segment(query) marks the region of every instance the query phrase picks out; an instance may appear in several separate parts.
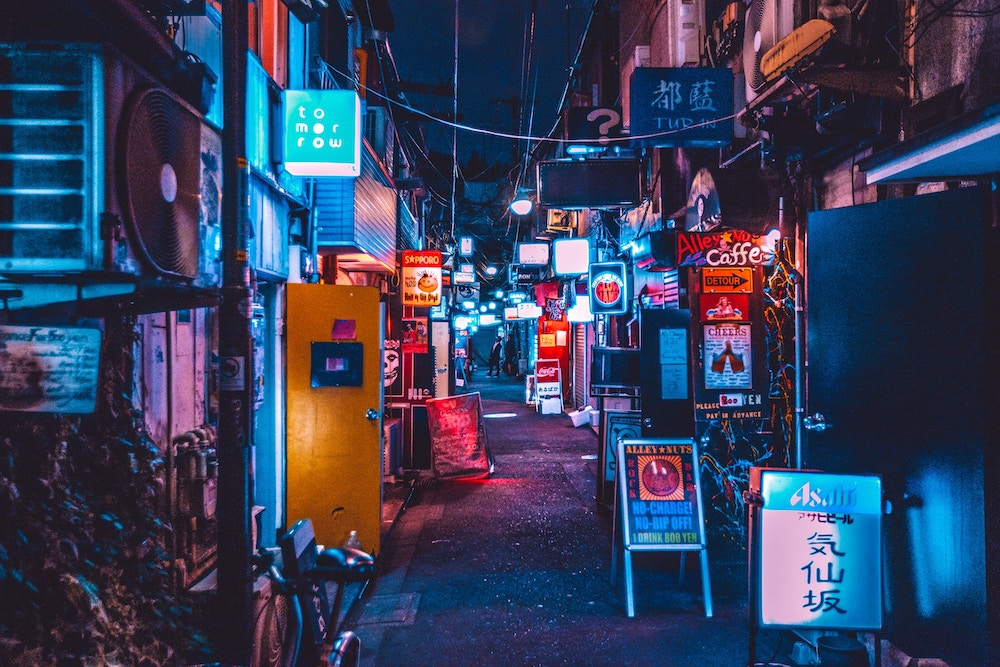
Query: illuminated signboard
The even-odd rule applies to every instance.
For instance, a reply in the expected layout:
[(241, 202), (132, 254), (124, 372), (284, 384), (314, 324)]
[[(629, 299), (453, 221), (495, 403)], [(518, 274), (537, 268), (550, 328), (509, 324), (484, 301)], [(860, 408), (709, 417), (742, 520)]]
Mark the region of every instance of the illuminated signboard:
[(645, 145), (660, 147), (716, 147), (728, 145), (733, 137), (734, 88), (732, 71), (729, 67), (701, 68), (684, 67), (680, 68), (635, 68), (630, 82), (631, 100), (631, 136)]
[(882, 626), (882, 579), (881, 534), (882, 495), (881, 478), (871, 475), (841, 475), (780, 469), (751, 468), (750, 488), (758, 491), (763, 504), (753, 511), (755, 547), (753, 551), (757, 618), (760, 626), (855, 630), (879, 630)]
[(283, 164), (286, 171), (294, 176), (325, 176), (358, 177), (361, 171), (361, 144), (360, 99), (356, 92), (345, 90), (285, 90), (284, 95), (284, 117)]
[(550, 248), (548, 243), (540, 242), (527, 242), (517, 244), (516, 253), (516, 263), (525, 266), (547, 266), (549, 261), (549, 252)]
[(590, 244), (588, 238), (569, 238), (565, 239), (558, 239), (553, 242), (553, 272), (558, 276), (579, 276), (588, 272), (590, 260)]
[(593, 314), (625, 314), (629, 311), (630, 287), (625, 262), (605, 262), (592, 264), (589, 269), (589, 284), (590, 308)]
[(776, 257), (775, 248), (780, 236), (776, 231), (761, 236), (741, 230), (727, 230), (720, 232), (677, 232), (677, 264), (681, 266), (714, 267), (732, 267), (769, 266), (774, 264)]
[(441, 301), (442, 265), (442, 257), (440, 251), (403, 251), (402, 256), (402, 266), (401, 270), (403, 305), (412, 306), (438, 306)]

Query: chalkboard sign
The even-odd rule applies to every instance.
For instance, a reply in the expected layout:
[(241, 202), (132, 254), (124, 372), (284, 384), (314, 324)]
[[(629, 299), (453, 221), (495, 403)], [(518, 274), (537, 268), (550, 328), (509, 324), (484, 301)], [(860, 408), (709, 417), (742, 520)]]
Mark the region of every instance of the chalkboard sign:
[(683, 438), (648, 438), (644, 439), (619, 439), (617, 447), (617, 502), (619, 506), (614, 515), (616, 523), (613, 540), (612, 576), (618, 561), (617, 554), (620, 533), (624, 552), (627, 615), (633, 617), (635, 609), (631, 561), (631, 551), (682, 551), (682, 556), (688, 551), (699, 551), (701, 564), (702, 582), (706, 618), (713, 616), (701, 494), (697, 471), (698, 455), (696, 440)]
[(36, 326), (0, 326), (0, 411), (79, 413), (92, 413), (96, 406), (100, 352), (101, 333), (98, 329)]

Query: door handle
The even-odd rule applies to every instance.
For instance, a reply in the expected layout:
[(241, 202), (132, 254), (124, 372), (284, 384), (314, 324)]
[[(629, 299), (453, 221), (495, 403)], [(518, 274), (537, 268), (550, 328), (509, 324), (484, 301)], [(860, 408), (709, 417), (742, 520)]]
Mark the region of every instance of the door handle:
[(370, 408), (366, 411), (365, 415), (367, 419), (373, 421), (378, 419), (380, 415), (379, 411), (372, 408)]
[(833, 426), (832, 424), (827, 422), (825, 416), (821, 413), (817, 412), (812, 415), (804, 418), (803, 423), (804, 428), (811, 431), (821, 432)]

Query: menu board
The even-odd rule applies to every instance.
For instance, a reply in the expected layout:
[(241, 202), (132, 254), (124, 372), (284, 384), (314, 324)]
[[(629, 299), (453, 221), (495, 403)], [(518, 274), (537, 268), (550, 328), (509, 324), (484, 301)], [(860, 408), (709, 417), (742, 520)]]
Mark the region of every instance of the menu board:
[(0, 411), (79, 413), (92, 413), (96, 406), (100, 352), (101, 331), (97, 329), (35, 326), (0, 326)]
[(627, 550), (697, 550), (704, 547), (703, 513), (696, 471), (697, 453), (694, 439), (623, 439), (618, 442), (619, 483), (624, 543)]
[(627, 616), (633, 617), (635, 613), (634, 586), (631, 560), (633, 551), (697, 551), (700, 558), (705, 617), (713, 616), (709, 568), (704, 528), (703, 508), (697, 469), (698, 456), (696, 440), (679, 438), (620, 439), (617, 448), (619, 502), (620, 510), (616, 511), (612, 559), (612, 577), (617, 565), (618, 534), (621, 534), (624, 553)]

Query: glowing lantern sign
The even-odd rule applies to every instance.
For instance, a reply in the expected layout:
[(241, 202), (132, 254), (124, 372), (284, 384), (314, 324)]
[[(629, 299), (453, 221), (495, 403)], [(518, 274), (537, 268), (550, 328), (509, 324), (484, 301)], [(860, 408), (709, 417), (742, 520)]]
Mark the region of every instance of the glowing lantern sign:
[(601, 314), (619, 315), (627, 313), (629, 309), (630, 293), (628, 276), (624, 262), (605, 262), (592, 264), (589, 269), (589, 277), (588, 281), (591, 311), (594, 315)]
[(438, 251), (404, 251), (402, 255), (402, 285), (403, 305), (427, 307), (439, 305), (441, 301), (442, 269), (442, 254)]

